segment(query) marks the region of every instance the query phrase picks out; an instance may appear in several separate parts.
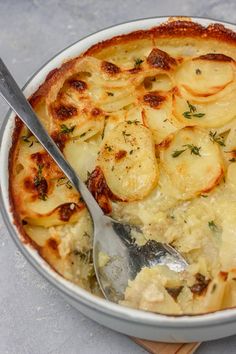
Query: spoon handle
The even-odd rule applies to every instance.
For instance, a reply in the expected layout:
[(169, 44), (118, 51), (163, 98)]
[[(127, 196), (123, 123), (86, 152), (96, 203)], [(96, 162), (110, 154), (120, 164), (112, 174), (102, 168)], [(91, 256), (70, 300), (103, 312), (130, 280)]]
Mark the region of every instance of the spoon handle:
[(62, 153), (46, 131), (23, 94), (16, 82), (0, 57), (0, 94), (25, 124), (53, 159), (74, 186), (80, 193), (84, 200), (93, 219), (96, 220), (103, 215), (103, 212), (85, 185), (70, 165), (65, 159)]

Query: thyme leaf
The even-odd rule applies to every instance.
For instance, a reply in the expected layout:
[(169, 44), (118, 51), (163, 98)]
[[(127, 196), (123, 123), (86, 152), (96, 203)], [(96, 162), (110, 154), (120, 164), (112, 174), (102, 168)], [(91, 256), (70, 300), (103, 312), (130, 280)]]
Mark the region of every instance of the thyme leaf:
[(175, 158), (179, 156), (187, 150), (189, 149), (191, 154), (198, 155), (196, 156), (201, 156), (200, 151), (201, 147), (197, 147), (196, 145), (190, 144), (186, 144), (182, 146), (182, 147), (186, 148), (181, 150), (176, 150), (172, 153), (172, 157)]
[(79, 137), (81, 138), (84, 137), (87, 133), (88, 132), (86, 132), (82, 133)]
[(111, 152), (113, 149), (110, 145), (105, 144), (105, 147), (104, 147), (107, 151)]
[(137, 125), (141, 123), (137, 120), (132, 120), (134, 121), (129, 120), (125, 122), (128, 124), (134, 124)]
[(214, 132), (210, 131), (209, 133), (210, 139), (212, 142), (216, 142), (217, 143), (221, 146), (225, 146), (225, 143), (223, 137), (219, 135), (218, 136), (216, 131)]
[(75, 128), (75, 125), (69, 128), (66, 124), (61, 124), (63, 125), (60, 125), (61, 130), (60, 133), (63, 134), (68, 134), (73, 132)]
[(37, 188), (38, 192), (39, 199), (46, 201), (47, 199), (47, 191), (48, 187), (46, 179), (44, 178), (42, 174), (43, 170), (44, 164), (38, 164), (38, 170), (36, 175), (34, 178), (34, 186)]
[(62, 177), (58, 179), (57, 182), (56, 186), (60, 186), (64, 185), (67, 187), (65, 188), (72, 189), (72, 185), (70, 181), (65, 177)]
[(21, 135), (21, 140), (25, 142), (25, 143), (29, 143), (29, 147), (33, 146), (33, 144), (34, 142), (29, 140), (29, 138), (32, 136), (30, 135), (23, 135), (22, 137)]
[(196, 145), (190, 144), (185, 144), (187, 145), (183, 145), (183, 147), (188, 147), (186, 148), (190, 149), (191, 154), (198, 155), (196, 156), (201, 156), (200, 151), (201, 147), (197, 147)]
[(208, 222), (208, 225), (211, 231), (215, 232), (218, 231), (218, 227), (217, 226), (213, 220), (212, 220)]
[(182, 154), (182, 153), (186, 151), (186, 149), (182, 149), (184, 150), (176, 150), (172, 153), (172, 157), (175, 158)]
[(187, 119), (192, 119), (193, 117), (200, 118), (201, 118), (205, 116), (205, 113), (197, 113), (197, 108), (188, 101), (187, 102), (189, 110), (184, 112), (183, 113), (182, 115)]
[(134, 68), (136, 68), (136, 69), (140, 67), (140, 65), (145, 61), (139, 58), (138, 58), (136, 59), (135, 60)]

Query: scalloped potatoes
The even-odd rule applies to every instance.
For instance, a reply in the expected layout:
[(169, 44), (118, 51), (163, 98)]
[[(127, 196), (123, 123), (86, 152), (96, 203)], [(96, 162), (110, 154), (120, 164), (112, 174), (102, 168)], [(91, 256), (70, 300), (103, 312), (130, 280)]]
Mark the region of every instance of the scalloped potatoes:
[[(150, 239), (172, 244), (187, 259), (189, 266), (185, 272), (177, 274), (164, 267), (142, 270), (135, 279), (131, 279), (124, 295), (123, 305), (166, 314), (204, 313), (236, 305), (235, 286), (236, 254), (236, 200), (235, 196), (236, 160), (236, 102), (236, 42), (231, 32), (216, 26), (205, 28), (190, 22), (179, 21), (159, 26), (150, 30), (118, 37), (92, 47), (84, 54), (67, 62), (50, 74), (30, 100), (33, 108), (67, 159), (78, 174), (85, 182), (105, 213), (115, 218), (138, 225), (143, 230), (144, 238), (137, 234), (136, 243), (143, 244)], [(52, 267), (64, 277), (94, 293), (100, 295), (93, 268), (92, 251), (92, 223), (83, 201), (66, 178), (26, 128), (18, 122), (15, 132), (10, 163), (10, 190), (16, 223)], [(110, 260), (102, 260), (103, 265)]]

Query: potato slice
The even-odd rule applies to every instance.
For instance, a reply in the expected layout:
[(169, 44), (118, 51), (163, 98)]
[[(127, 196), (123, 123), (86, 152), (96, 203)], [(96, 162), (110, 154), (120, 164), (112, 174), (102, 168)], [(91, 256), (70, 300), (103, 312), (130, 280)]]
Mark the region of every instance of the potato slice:
[(225, 96), (224, 96), (215, 102), (208, 102), (204, 103), (195, 101), (196, 100), (188, 101), (182, 96), (180, 92), (174, 95), (173, 100), (173, 113), (177, 120), (182, 123), (188, 126), (199, 126), (207, 128), (216, 128), (224, 125), (234, 119), (236, 115), (236, 106), (234, 102), (235, 100), (236, 91), (235, 89)]
[(231, 60), (223, 61), (217, 60), (217, 56), (215, 60), (202, 59), (202, 57), (194, 58), (190, 60), (185, 61), (179, 68), (176, 73), (175, 78), (177, 85), (181, 85), (190, 93), (196, 96), (208, 96), (212, 95), (225, 88), (228, 84), (232, 82), (234, 78), (234, 70), (232, 62)]
[(87, 142), (73, 141), (72, 140), (67, 142), (63, 152), (66, 158), (71, 165), (82, 180), (86, 181), (88, 177), (88, 173), (91, 173), (94, 169), (96, 165), (95, 161), (96, 161), (98, 151), (98, 147), (96, 143), (92, 141)]
[(104, 141), (99, 156), (98, 163), (104, 174), (108, 186), (116, 196), (125, 201), (140, 200), (150, 193), (152, 189), (156, 186), (158, 178), (158, 168), (155, 156), (154, 144), (151, 132), (144, 126), (136, 122), (129, 122), (125, 123), (121, 123), (111, 130), (108, 137)]
[(143, 121), (144, 125), (151, 129), (156, 144), (160, 144), (162, 140), (168, 136), (170, 134), (177, 130), (177, 129), (172, 122), (172, 98), (170, 94), (169, 95), (165, 95), (166, 99), (158, 108), (154, 108), (145, 106), (143, 106)]
[(202, 103), (204, 104), (212, 102), (216, 102), (230, 94), (233, 90), (235, 93), (236, 87), (236, 82), (234, 79), (234, 81), (230, 83), (223, 88), (223, 89), (219, 91), (214, 94), (207, 96), (197, 96), (193, 94), (186, 90), (183, 86), (179, 86), (178, 89), (180, 93), (181, 96), (187, 101), (198, 103)]
[(166, 171), (175, 187), (179, 190), (183, 199), (188, 199), (211, 190), (219, 183), (224, 172), (224, 166), (218, 144), (215, 144), (211, 141), (208, 133), (196, 127), (187, 127), (182, 129), (175, 134), (166, 139), (162, 144), (160, 148), (160, 156), (161, 164)]
[(13, 186), (14, 190), (23, 191), (14, 196), (15, 202), (22, 219), (33, 225), (41, 225), (47, 227), (55, 225), (63, 224), (67, 222), (72, 223), (78, 219), (80, 211), (82, 207), (79, 194), (71, 185), (58, 167), (33, 136), (23, 135), (19, 145), (19, 154), (18, 163), (14, 172), (15, 176), (13, 182)]

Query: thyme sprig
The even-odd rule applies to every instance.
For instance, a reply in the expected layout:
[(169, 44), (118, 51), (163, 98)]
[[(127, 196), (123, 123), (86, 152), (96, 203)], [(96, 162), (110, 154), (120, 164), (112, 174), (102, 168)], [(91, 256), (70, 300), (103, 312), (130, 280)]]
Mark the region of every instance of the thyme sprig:
[(44, 200), (44, 201), (47, 200), (47, 182), (46, 180), (43, 176), (43, 170), (44, 164), (38, 164), (38, 170), (36, 175), (34, 178), (34, 185), (37, 189), (39, 194), (39, 199)]
[(136, 58), (135, 61), (134, 67), (135, 69), (140, 68), (141, 64), (145, 61), (140, 58)]
[(25, 142), (25, 143), (29, 143), (29, 147), (33, 146), (33, 141), (32, 141), (28, 139), (32, 136), (30, 135), (23, 135), (22, 137), (21, 135), (21, 140)]
[(192, 119), (193, 117), (197, 118), (201, 118), (205, 116), (205, 113), (197, 113), (197, 108), (188, 101), (187, 102), (189, 109), (189, 111), (185, 111), (183, 114), (184, 117), (188, 119)]
[(61, 124), (63, 125), (60, 125), (61, 130), (60, 133), (63, 134), (69, 134), (73, 132), (75, 128), (75, 125), (71, 127), (69, 127), (65, 124)]
[(216, 143), (220, 145), (221, 146), (225, 146), (225, 142), (223, 137), (219, 135), (218, 136), (216, 131), (214, 132), (210, 131), (209, 133), (210, 139), (211, 141)]
[(191, 144), (186, 144), (181, 146), (185, 148), (186, 149), (176, 150), (172, 153), (172, 157), (175, 158), (179, 156), (183, 153), (188, 150), (190, 150), (190, 153), (195, 155), (197, 156), (201, 156), (200, 151), (201, 149), (202, 148), (195, 145)]
[(66, 188), (71, 189), (72, 189), (72, 185), (70, 181), (65, 177), (60, 177), (57, 181), (56, 186), (60, 186), (65, 185)]
[(218, 231), (218, 227), (213, 220), (212, 220), (208, 222), (208, 227), (209, 227), (211, 231), (215, 232)]

